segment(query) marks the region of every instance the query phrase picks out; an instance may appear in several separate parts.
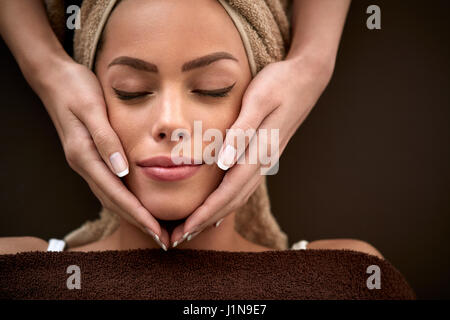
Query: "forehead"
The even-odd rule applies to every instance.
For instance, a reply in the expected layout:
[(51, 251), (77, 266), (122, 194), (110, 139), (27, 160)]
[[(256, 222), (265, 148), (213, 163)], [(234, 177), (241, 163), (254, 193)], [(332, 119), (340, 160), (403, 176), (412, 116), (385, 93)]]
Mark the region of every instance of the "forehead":
[(133, 54), (140, 57), (151, 56), (154, 63), (159, 63), (156, 59), (187, 59), (216, 51), (226, 51), (232, 53), (241, 61), (247, 61), (244, 47), (239, 33), (225, 10), (217, 0), (127, 0), (119, 3), (109, 18), (105, 30), (103, 48), (110, 59), (116, 56)]

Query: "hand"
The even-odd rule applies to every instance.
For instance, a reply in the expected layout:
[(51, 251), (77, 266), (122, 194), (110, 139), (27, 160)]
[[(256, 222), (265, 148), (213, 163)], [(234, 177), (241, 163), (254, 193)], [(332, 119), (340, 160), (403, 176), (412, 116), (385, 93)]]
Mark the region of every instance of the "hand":
[[(326, 87), (331, 77), (334, 66), (334, 60), (329, 63), (319, 61), (315, 58), (299, 57), (270, 64), (260, 71), (249, 85), (243, 97), (242, 106), (239, 116), (231, 128), (244, 130), (251, 129), (267, 129), (267, 133), (272, 129), (279, 129), (279, 156), (283, 152), (288, 142), (309, 113)], [(229, 144), (236, 151), (231, 153), (231, 159), (228, 163), (229, 169), (217, 189), (207, 198), (203, 204), (192, 213), (184, 223), (174, 229), (171, 236), (171, 243), (177, 245), (186, 238), (186, 234), (191, 234), (188, 240), (196, 235), (209, 226), (220, 223), (223, 218), (245, 204), (251, 195), (256, 189), (261, 181), (260, 164), (251, 164), (247, 161), (243, 164), (234, 165), (241, 155), (230, 135), (227, 135), (218, 158), (223, 165), (230, 156), (225, 156), (223, 151)], [(249, 148), (244, 149), (247, 159), (249, 152)]]
[(108, 118), (102, 90), (96, 76), (85, 66), (67, 60), (54, 64), (45, 75), (34, 75), (35, 79), (29, 80), (43, 102), (56, 128), (62, 143), (67, 160), (70, 166), (85, 179), (103, 206), (117, 213), (122, 217), (139, 228), (144, 232), (153, 236), (156, 242), (165, 250), (169, 243), (169, 236), (166, 230), (162, 229), (156, 219), (144, 208), (140, 202), (125, 186), (119, 178), (128, 174), (128, 164), (120, 140), (110, 125)]

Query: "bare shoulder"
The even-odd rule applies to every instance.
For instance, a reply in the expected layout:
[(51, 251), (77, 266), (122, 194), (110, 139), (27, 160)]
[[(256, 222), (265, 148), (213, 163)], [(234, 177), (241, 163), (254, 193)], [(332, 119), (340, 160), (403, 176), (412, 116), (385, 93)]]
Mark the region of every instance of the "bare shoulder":
[(46, 251), (48, 246), (48, 242), (42, 239), (35, 237), (4, 237), (0, 239), (0, 254), (15, 254), (20, 252), (35, 251)]
[(370, 244), (364, 241), (355, 239), (325, 239), (323, 240), (319, 240), (310, 242), (307, 247), (309, 249), (329, 249), (340, 250), (345, 249), (362, 252), (368, 254), (376, 256), (379, 258), (384, 259), (380, 252)]

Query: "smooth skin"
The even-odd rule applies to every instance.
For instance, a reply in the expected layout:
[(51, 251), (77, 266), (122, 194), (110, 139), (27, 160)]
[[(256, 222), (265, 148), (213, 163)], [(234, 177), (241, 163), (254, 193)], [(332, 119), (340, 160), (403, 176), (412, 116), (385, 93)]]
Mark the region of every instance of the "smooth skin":
[[(279, 129), (280, 144), (279, 149), (280, 157), (288, 142), (312, 109), (330, 80), (333, 72), (339, 43), (349, 6), (351, 0), (295, 0), (293, 4), (292, 31), (292, 45), (285, 60), (270, 64), (257, 74), (248, 87), (244, 96), (240, 115), (230, 129), (267, 129), (269, 133), (271, 128)], [(244, 164), (231, 166), (219, 187), (209, 197), (185, 222), (174, 230), (172, 234), (172, 242), (187, 232), (200, 232), (243, 205), (255, 190), (262, 178), (259, 165), (251, 165)], [(223, 149), (229, 144), (236, 148), (230, 137), (226, 137)], [(250, 149), (246, 148), (246, 158)], [(234, 160), (240, 158), (239, 153)]]
[(50, 26), (42, 1), (15, 0), (17, 1), (0, 0), (0, 33), (16, 59), (27, 81), (43, 102), (55, 126), (63, 146), (66, 158), (71, 168), (84, 178), (103, 206), (115, 212), (147, 233), (146, 227), (158, 235), (162, 233), (159, 223), (126, 187), (114, 172), (109, 157), (118, 152), (126, 160), (122, 145), (108, 120), (102, 89), (94, 73), (86, 67), (75, 62), (64, 50)]
[[(50, 27), (42, 1), (17, 0), (13, 1), (0, 0), (0, 33), (15, 57), (27, 81), (42, 100), (59, 134), (69, 165), (84, 178), (104, 206), (114, 211), (144, 231), (148, 228), (158, 235), (162, 234), (161, 226), (151, 214), (125, 186), (115, 173), (110, 161), (111, 154), (119, 153), (128, 164), (121, 142), (109, 123), (102, 91), (94, 74), (85, 67), (74, 62), (65, 52)], [(338, 47), (350, 0), (294, 0), (292, 25), (293, 24), (292, 44), (286, 60), (268, 65), (253, 79), (244, 96), (241, 111), (232, 128), (280, 128), (280, 155), (292, 136), (307, 116), (330, 81), (333, 72)], [(241, 206), (255, 189), (260, 178), (259, 170), (253, 165), (241, 165), (230, 168), (216, 191), (182, 224), (171, 233), (170, 244), (180, 239), (183, 234), (199, 232), (212, 225)]]
[[(236, 119), (246, 87), (251, 80), (245, 54), (238, 34), (230, 20), (226, 26), (213, 28), (213, 22), (228, 18), (221, 7), (204, 8), (206, 12), (195, 11), (189, 13), (190, 7), (177, 6), (171, 7), (171, 2), (163, 0), (159, 4), (159, 9), (171, 13), (175, 21), (182, 21), (185, 14), (192, 16), (209, 14), (212, 20), (206, 29), (201, 23), (202, 19), (194, 19), (198, 25), (190, 24), (189, 29), (182, 24), (174, 24), (155, 32), (163, 24), (148, 19), (149, 13), (154, 12), (158, 4), (156, 0), (150, 4), (140, 0), (142, 7), (137, 0), (127, 3), (128, 7), (119, 6), (119, 12), (115, 12), (109, 23), (105, 46), (97, 62), (96, 69), (106, 97), (111, 124), (118, 135), (130, 160), (130, 175), (126, 177), (127, 184), (140, 201), (153, 209), (161, 219), (171, 219), (173, 214), (178, 212), (180, 218), (190, 213), (189, 206), (197, 206), (215, 187), (223, 173), (216, 166), (204, 167), (204, 176), (200, 173), (180, 184), (171, 183), (169, 188), (145, 178), (134, 164), (136, 160), (162, 150), (170, 150), (171, 141), (157, 138), (161, 132), (168, 133), (178, 127), (189, 127), (194, 118), (201, 117), (206, 126), (219, 128), (223, 131)], [(234, 212), (226, 217), (220, 229), (209, 228), (191, 240), (180, 244), (180, 248), (254, 252), (273, 250), (250, 242), (240, 236), (234, 229)], [(69, 251), (126, 250), (141, 248), (157, 248), (152, 239), (126, 220), (121, 220), (119, 228), (107, 238), (81, 247), (70, 248)], [(357, 251), (383, 258), (381, 254), (367, 242), (351, 239), (330, 239), (315, 241), (308, 244), (308, 249), (345, 249)], [(218, 61), (208, 66), (185, 74), (179, 71), (182, 64), (194, 56), (214, 51), (231, 49), (232, 54), (238, 58), (239, 63), (231, 61)], [(11, 237), (0, 239), (0, 254), (9, 254), (30, 251), (45, 251), (49, 245), (46, 241), (33, 237)], [(132, 54), (146, 61), (156, 62), (160, 72), (156, 75), (136, 70), (126, 65), (107, 66), (118, 56)], [(211, 98), (194, 95), (199, 88), (228, 86), (229, 82), (237, 83), (227, 98)], [(117, 87), (123, 91), (139, 91), (148, 84), (154, 86), (151, 94), (130, 102), (119, 100), (112, 88)], [(153, 38), (135, 36), (131, 39), (127, 34), (127, 28), (136, 29), (136, 24), (147, 30), (146, 34), (154, 34)], [(169, 201), (157, 201), (166, 194), (179, 198), (182, 205), (174, 209)], [(182, 39), (191, 45), (187, 46), (175, 36), (180, 33), (177, 28), (181, 28), (192, 36)], [(159, 55), (158, 50), (172, 50), (174, 55)], [(199, 197), (192, 197), (191, 189), (196, 189)], [(226, 122), (218, 120), (217, 113), (226, 118)], [(140, 43), (139, 50), (135, 50), (136, 43)], [(168, 20), (162, 15), (162, 21)], [(108, 37), (109, 32), (114, 36)]]
[[(179, 155), (204, 160), (193, 176), (184, 179), (172, 181), (162, 181), (149, 177), (140, 163), (144, 160), (157, 156), (171, 157), (171, 153), (179, 142), (172, 139), (175, 132), (180, 129), (194, 138), (194, 121), (202, 123), (202, 133), (214, 128), (224, 136), (225, 130), (231, 126), (238, 116), (244, 92), (251, 80), (251, 73), (245, 50), (240, 35), (225, 10), (217, 1), (205, 0), (196, 0), (197, 6), (192, 6), (190, 1), (170, 0), (135, 0), (121, 2), (110, 15), (103, 33), (101, 49), (96, 53), (95, 72), (103, 89), (110, 123), (122, 142), (130, 167), (130, 173), (123, 179), (127, 186), (143, 205), (163, 226), (169, 221), (185, 220), (216, 189), (225, 174), (215, 163), (205, 163), (205, 158), (201, 159), (202, 154), (195, 156), (193, 144), (189, 143), (190, 154), (183, 152)], [(196, 240), (196, 247), (221, 249), (228, 251), (244, 246), (234, 243), (237, 234), (232, 225), (234, 217), (231, 212), (219, 230), (204, 231)], [(164, 244), (169, 243), (169, 235), (163, 232), (159, 238)], [(206, 150), (213, 142), (202, 141), (202, 150)]]

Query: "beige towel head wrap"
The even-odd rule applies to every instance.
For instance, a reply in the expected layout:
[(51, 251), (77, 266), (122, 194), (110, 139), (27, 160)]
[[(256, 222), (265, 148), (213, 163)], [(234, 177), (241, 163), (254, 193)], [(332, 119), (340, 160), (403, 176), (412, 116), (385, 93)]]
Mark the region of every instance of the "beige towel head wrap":
[[(253, 77), (267, 64), (283, 59), (289, 44), (289, 21), (287, 13), (290, 2), (287, 0), (217, 0), (224, 8), (234, 23), (241, 36), (248, 58)], [(243, 207), (236, 212), (235, 219), (235, 230), (248, 240), (261, 245), (282, 250), (287, 249), (288, 245), (287, 236), (280, 228), (271, 212), (266, 183), (265, 177), (262, 182)], [(75, 31), (74, 46), (74, 57), (76, 61), (92, 69), (98, 42), (108, 18), (118, 0), (84, 0), (81, 10), (81, 29)], [(89, 221), (66, 236), (65, 240), (70, 247), (77, 246), (102, 239), (113, 232), (117, 228), (119, 220), (115, 213), (103, 209), (100, 214), (100, 219)], [(47, 6), (53, 27), (57, 30), (54, 14), (55, 0), (47, 0)]]

